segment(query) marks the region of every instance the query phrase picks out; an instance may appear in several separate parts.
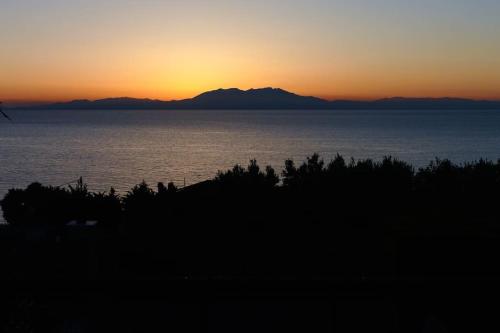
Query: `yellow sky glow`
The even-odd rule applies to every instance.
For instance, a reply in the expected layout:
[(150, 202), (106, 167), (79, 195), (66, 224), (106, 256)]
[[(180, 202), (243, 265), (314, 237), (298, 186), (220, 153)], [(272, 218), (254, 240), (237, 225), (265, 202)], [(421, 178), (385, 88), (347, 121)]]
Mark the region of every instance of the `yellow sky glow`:
[(488, 0), (480, 0), (484, 7), (470, 7), (445, 0), (439, 3), (423, 0), (421, 4), (403, 1), (390, 7), (378, 9), (382, 5), (355, 0), (350, 4), (338, 1), (311, 1), (291, 0), (286, 8), (279, 1), (252, 2), (216, 0), (209, 7), (206, 2), (190, 1), (140, 2), (111, 0), (103, 3), (91, 0), (80, 4), (50, 0), (42, 4), (30, 1), (23, 2), (7, 0), (0, 13), (0, 46), (0, 99), (7, 101), (54, 101), (86, 98), (91, 99), (122, 96), (155, 98), (165, 100), (189, 98), (208, 90), (233, 87), (244, 89), (264, 87), (278, 87), (301, 94), (333, 99), (345, 98), (370, 99), (395, 96), (448, 97), (466, 97), (480, 99), (500, 99), (500, 43), (494, 42), (500, 27), (497, 19), (500, 6)]

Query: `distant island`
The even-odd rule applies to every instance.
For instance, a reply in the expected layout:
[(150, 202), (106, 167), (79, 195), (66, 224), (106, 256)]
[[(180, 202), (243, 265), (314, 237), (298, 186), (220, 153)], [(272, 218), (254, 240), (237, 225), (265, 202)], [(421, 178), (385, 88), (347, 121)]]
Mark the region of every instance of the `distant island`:
[(166, 101), (154, 99), (141, 99), (126, 97), (99, 99), (93, 101), (88, 99), (25, 107), (21, 109), (73, 110), (112, 109), (134, 110), (144, 109), (177, 110), (200, 109), (209, 110), (220, 109), (224, 110), (231, 109), (286, 109), (343, 110), (382, 109), (411, 109), (415, 110), (432, 109), (448, 110), (457, 109), (500, 109), (500, 101), (464, 99), (460, 98), (413, 98), (395, 97), (370, 101), (340, 100), (331, 101), (311, 96), (302, 96), (277, 88), (266, 88), (243, 90), (235, 88), (221, 89), (205, 92), (191, 99)]

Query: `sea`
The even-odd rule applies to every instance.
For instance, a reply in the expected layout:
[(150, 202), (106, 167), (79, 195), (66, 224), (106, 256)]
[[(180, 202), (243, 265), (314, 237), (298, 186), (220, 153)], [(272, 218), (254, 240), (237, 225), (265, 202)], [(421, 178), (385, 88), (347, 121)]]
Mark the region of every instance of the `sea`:
[(122, 194), (143, 180), (154, 187), (157, 182), (173, 182), (180, 187), (213, 178), (219, 170), (226, 170), (236, 164), (247, 165), (250, 159), (256, 159), (261, 166), (270, 165), (281, 171), (286, 158), (300, 163), (313, 153), (319, 153), (327, 162), (339, 153), (346, 158), (379, 160), (386, 156), (392, 156), (412, 163), (416, 168), (424, 166), (436, 158), (450, 159), (458, 164), (483, 158), (496, 161), (500, 156), (500, 110), (49, 110), (7, 110), (13, 122), (0, 118), (0, 199), (11, 188), (23, 188), (35, 181), (48, 185), (63, 186), (81, 177), (92, 191), (106, 191), (113, 187)]

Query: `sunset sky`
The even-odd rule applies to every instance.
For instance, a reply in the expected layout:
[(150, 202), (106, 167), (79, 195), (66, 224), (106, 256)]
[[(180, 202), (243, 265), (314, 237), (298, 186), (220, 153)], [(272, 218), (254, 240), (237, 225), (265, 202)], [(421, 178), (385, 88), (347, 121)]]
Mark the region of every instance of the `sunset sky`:
[(119, 96), (146, 97), (169, 100), (191, 97), (203, 91), (224, 88), (280, 87), (297, 93), (328, 98), (351, 98), (368, 99), (393, 96), (454, 96), (478, 98), (500, 99), (500, 0), (269, 0), (206, 0), (202, 1), (184, 0), (0, 0), (0, 99), (7, 101), (46, 101)]

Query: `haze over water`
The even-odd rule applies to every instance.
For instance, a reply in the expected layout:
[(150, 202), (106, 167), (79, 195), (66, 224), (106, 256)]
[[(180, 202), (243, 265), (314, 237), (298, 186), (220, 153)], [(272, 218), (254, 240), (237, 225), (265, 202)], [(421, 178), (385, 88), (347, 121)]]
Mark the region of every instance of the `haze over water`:
[(113, 186), (122, 193), (143, 180), (154, 186), (158, 182), (174, 181), (177, 185), (190, 184), (212, 178), (218, 171), (227, 169), (238, 163), (246, 165), (250, 159), (256, 158), (261, 166), (269, 164), (281, 170), (285, 159), (290, 158), (300, 162), (313, 153), (318, 151), (327, 161), (339, 153), (346, 157), (379, 159), (386, 155), (391, 155), (422, 167), (435, 157), (451, 159), (456, 162), (471, 161), (482, 157), (494, 160), (500, 157), (500, 111), (438, 111), (434, 110), (418, 111), (352, 111), (295, 111), (232, 110), (224, 111), (203, 110), (189, 111), (88, 111), (29, 111), (15, 110), (9, 112), (15, 123), (0, 122), (0, 197), (11, 187), (24, 187), (34, 181), (52, 185), (65, 184), (82, 176), (92, 190), (104, 191)]

